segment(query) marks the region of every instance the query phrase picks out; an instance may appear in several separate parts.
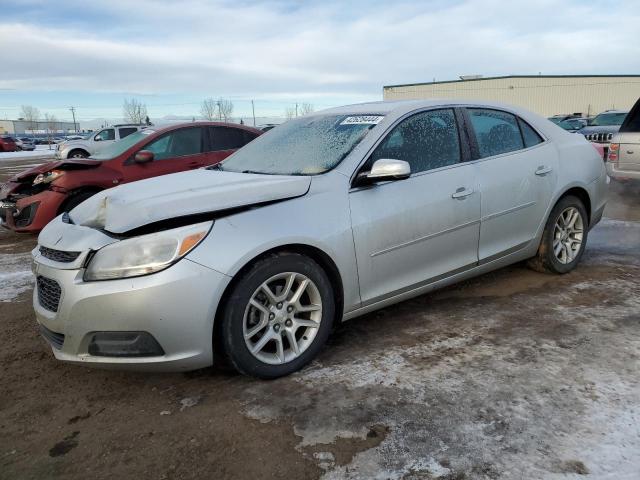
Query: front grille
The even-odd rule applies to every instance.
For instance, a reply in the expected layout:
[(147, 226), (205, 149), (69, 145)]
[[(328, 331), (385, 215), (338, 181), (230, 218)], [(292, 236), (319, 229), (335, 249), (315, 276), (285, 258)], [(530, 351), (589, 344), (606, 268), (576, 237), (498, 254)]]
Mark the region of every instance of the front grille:
[(60, 350), (64, 344), (65, 336), (64, 334), (57, 333), (50, 330), (46, 327), (41, 324), (39, 326), (41, 334), (50, 345), (58, 350)]
[(40, 305), (47, 310), (53, 312), (57, 312), (61, 295), (61, 289), (59, 284), (54, 280), (42, 276), (38, 276), (36, 281), (37, 285), (38, 297)]
[(593, 142), (604, 143), (610, 142), (613, 136), (613, 133), (591, 133), (584, 135), (586, 139)]
[(40, 245), (39, 252), (46, 258), (58, 262), (67, 263), (72, 262), (77, 259), (81, 252), (66, 251), (62, 251), (48, 248)]

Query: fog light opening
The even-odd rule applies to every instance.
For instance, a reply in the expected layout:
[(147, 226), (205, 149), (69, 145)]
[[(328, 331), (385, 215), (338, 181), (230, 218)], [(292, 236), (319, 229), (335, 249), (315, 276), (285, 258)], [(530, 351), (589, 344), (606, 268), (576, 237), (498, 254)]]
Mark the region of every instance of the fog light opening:
[(164, 350), (153, 336), (147, 332), (96, 332), (92, 335), (88, 349), (88, 353), (93, 356), (116, 357), (137, 357), (160, 356), (165, 354)]

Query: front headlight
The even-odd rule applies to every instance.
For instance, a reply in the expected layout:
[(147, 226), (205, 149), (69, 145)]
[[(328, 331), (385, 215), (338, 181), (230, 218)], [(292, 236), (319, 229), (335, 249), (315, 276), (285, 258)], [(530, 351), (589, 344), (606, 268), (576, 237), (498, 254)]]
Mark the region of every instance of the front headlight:
[(197, 224), (145, 235), (124, 240), (105, 246), (96, 252), (91, 259), (84, 273), (84, 281), (104, 280), (126, 278), (144, 275), (160, 271), (169, 267), (183, 257), (203, 240), (211, 229), (213, 222), (206, 222)]
[(33, 182), (33, 186), (44, 183), (45, 184), (50, 183), (62, 176), (65, 172), (61, 170), (53, 170), (44, 174), (40, 174), (35, 178)]

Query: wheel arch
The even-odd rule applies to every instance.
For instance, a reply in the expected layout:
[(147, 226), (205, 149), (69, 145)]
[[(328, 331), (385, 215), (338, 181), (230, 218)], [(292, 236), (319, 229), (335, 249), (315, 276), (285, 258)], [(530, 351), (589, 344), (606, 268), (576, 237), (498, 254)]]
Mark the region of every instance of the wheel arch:
[(66, 198), (59, 206), (57, 214), (61, 214), (65, 209), (69, 202), (77, 195), (86, 193), (90, 193), (94, 195), (98, 193), (104, 189), (96, 186), (87, 186), (85, 187), (81, 187), (73, 190), (68, 193)]
[(66, 157), (67, 159), (72, 158), (71, 156), (73, 152), (77, 151), (81, 151), (85, 153), (86, 153), (87, 157), (91, 155), (89, 151), (85, 148), (80, 146), (77, 146), (70, 148), (71, 149), (67, 152)]
[(245, 263), (235, 274), (233, 278), (225, 288), (216, 309), (213, 328), (213, 344), (214, 356), (218, 357), (223, 351), (221, 330), (224, 307), (233, 289), (244, 273), (256, 262), (266, 257), (284, 253), (297, 253), (308, 257), (318, 263), (328, 276), (334, 295), (336, 302), (335, 312), (333, 322), (335, 326), (342, 320), (344, 305), (344, 292), (342, 278), (338, 268), (332, 257), (318, 247), (307, 244), (297, 243), (290, 243), (271, 248), (255, 256)]
[(581, 200), (585, 208), (589, 220), (589, 224), (591, 224), (592, 216), (592, 207), (591, 200), (590, 196), (588, 192), (585, 188), (578, 186), (574, 186), (569, 188), (560, 195), (554, 204), (554, 206), (563, 198), (569, 196), (574, 196)]

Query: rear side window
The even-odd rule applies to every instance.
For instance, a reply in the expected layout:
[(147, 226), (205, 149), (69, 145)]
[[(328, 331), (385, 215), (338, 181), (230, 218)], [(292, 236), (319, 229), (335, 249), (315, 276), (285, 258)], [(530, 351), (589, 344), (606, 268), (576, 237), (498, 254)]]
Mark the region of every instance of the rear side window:
[(524, 148), (524, 142), (518, 126), (518, 122), (515, 116), (503, 111), (488, 109), (468, 109), (469, 114), (477, 142), (481, 158), (497, 155), (514, 151)]
[(441, 109), (428, 111), (416, 114), (404, 120), (394, 128), (376, 149), (368, 161), (369, 166), (378, 159), (394, 159), (406, 161), (410, 164), (412, 174), (458, 163), (461, 159), (459, 138), (455, 116), (452, 109)]
[[(518, 118), (518, 123), (519, 123), (523, 138), (525, 147), (528, 148), (543, 142), (543, 140), (537, 132), (527, 123), (523, 119)], [(578, 127), (578, 125), (575, 126)]]
[(256, 135), (242, 129), (238, 129), (229, 127), (210, 127), (211, 145), (211, 151), (227, 150), (240, 148), (254, 139)]
[(133, 127), (122, 127), (124, 128), (119, 128), (119, 131), (120, 139), (122, 139), (133, 133), (137, 132), (137, 128)]
[(640, 101), (639, 99), (631, 110), (627, 115), (619, 131), (622, 132), (640, 132)]

